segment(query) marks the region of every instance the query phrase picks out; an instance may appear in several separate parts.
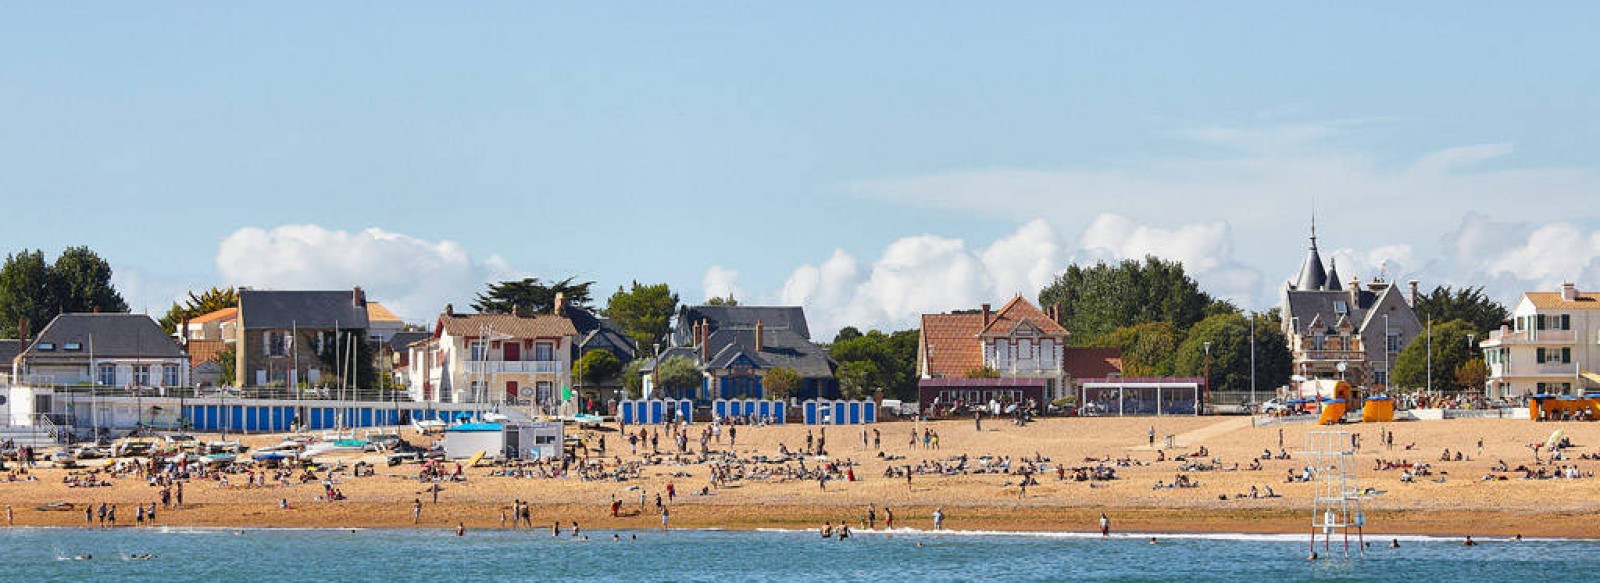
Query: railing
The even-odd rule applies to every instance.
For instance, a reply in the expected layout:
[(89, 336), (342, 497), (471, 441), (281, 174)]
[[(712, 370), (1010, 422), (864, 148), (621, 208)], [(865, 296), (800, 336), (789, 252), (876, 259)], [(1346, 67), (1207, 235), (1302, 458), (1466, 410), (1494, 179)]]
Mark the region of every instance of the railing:
[(536, 374), (557, 374), (560, 369), (560, 361), (553, 360), (545, 361), (467, 361), (464, 365), (464, 371), (469, 374), (488, 373)]
[(56, 399), (85, 399), (97, 397), (157, 397), (220, 400), (247, 398), (254, 399), (311, 400), (391, 401), (407, 402), (411, 400), (407, 387), (372, 387), (343, 389), (318, 387), (248, 387), (242, 388), (228, 387), (190, 388), (142, 389), (136, 393), (122, 387), (105, 387), (73, 386), (55, 388)]
[(1547, 330), (1529, 330), (1506, 332), (1495, 330), (1490, 333), (1489, 340), (1510, 343), (1532, 342), (1547, 343), (1571, 343), (1576, 341), (1577, 337), (1575, 331), (1569, 330)]

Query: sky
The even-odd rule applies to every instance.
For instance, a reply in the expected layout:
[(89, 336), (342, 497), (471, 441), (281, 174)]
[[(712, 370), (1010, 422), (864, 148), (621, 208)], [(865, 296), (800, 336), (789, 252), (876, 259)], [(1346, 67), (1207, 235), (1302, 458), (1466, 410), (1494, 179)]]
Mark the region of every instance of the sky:
[(131, 307), (157, 315), (188, 290), (230, 284), (276, 289), (337, 289), (359, 284), (410, 321), (429, 321), (449, 302), (464, 306), (489, 281), (531, 276), (593, 280), (600, 300), (630, 281), (670, 283), (687, 303), (731, 293), (747, 304), (803, 304), (819, 336), (846, 325), (892, 329), (916, 326), (917, 315), (1031, 297), (1069, 264), (1155, 255), (1181, 261), (1209, 292), (1251, 309), (1271, 308), (1303, 259), (1313, 213), (1324, 255), (1336, 258), (1341, 275), (1484, 288), (1503, 301), (1566, 281), (1600, 289), (1600, 37), (1592, 33), (1600, 5), (1433, 2), (983, 3), (904, 2), (482, 3), (84, 3), (13, 4), (0, 16), (0, 190), (5, 201), (0, 251), (88, 245), (109, 259)]

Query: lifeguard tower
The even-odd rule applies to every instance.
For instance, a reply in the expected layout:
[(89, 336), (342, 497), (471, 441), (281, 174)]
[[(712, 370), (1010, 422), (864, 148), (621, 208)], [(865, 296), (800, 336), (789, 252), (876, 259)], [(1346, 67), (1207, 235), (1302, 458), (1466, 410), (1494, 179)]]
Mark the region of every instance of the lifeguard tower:
[(1314, 478), (1316, 485), (1313, 505), (1311, 549), (1314, 553), (1319, 533), (1323, 538), (1325, 552), (1331, 550), (1332, 539), (1336, 532), (1342, 532), (1344, 553), (1349, 557), (1351, 528), (1355, 530), (1357, 551), (1364, 557), (1364, 544), (1363, 529), (1366, 519), (1361, 507), (1361, 494), (1355, 474), (1354, 451), (1350, 433), (1346, 431), (1312, 431), (1307, 434), (1305, 454), (1315, 473)]

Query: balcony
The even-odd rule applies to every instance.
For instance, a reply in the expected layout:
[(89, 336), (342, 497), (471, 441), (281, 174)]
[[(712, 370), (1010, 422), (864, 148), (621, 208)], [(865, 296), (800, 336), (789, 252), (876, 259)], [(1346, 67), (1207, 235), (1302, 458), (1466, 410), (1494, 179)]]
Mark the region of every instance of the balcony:
[(550, 360), (546, 361), (468, 361), (464, 363), (463, 371), (468, 374), (559, 374), (561, 367), (560, 361)]
[(1569, 344), (1577, 342), (1576, 333), (1571, 330), (1526, 330), (1512, 332), (1490, 331), (1489, 342), (1498, 342), (1502, 344)]

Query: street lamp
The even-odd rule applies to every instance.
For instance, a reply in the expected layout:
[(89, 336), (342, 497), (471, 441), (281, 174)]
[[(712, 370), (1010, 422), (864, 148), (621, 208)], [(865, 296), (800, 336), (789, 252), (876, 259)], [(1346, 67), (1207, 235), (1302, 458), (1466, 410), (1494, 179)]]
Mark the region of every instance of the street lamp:
[(1204, 343), (1205, 357), (1205, 375), (1204, 384), (1197, 408), (1197, 414), (1203, 414), (1203, 408), (1208, 396), (1210, 379), (1209, 370), (1211, 359), (1211, 349), (1212, 343), (1208, 341)]
[(1384, 356), (1384, 379), (1383, 386), (1386, 392), (1389, 386), (1392, 381), (1390, 377), (1390, 345), (1389, 314), (1383, 314), (1385, 332), (1382, 349)]

